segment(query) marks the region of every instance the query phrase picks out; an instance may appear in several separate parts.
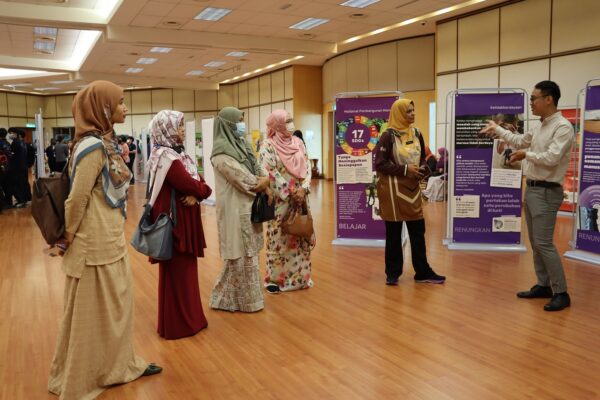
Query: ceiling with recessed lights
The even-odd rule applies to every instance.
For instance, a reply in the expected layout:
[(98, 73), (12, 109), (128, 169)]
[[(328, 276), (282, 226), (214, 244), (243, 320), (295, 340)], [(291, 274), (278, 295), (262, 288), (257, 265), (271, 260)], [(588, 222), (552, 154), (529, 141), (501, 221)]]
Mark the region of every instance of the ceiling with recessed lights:
[[(37, 93), (58, 93), (76, 90), (94, 79), (107, 79), (126, 87), (164, 87), (206, 89), (217, 89), (219, 84), (234, 82), (282, 66), (296, 64), (319, 65), (339, 53), (374, 43), (435, 32), (435, 21), (500, 3), (504, 0), (186, 0), (0, 0), (0, 89)], [(25, 75), (19, 70), (30, 70)]]

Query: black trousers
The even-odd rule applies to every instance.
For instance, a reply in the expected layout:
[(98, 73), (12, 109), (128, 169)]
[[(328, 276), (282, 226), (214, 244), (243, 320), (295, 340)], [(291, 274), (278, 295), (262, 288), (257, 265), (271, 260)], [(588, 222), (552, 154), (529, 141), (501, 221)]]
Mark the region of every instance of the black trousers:
[(0, 208), (4, 208), (9, 206), (13, 203), (12, 199), (12, 195), (10, 191), (10, 188), (8, 171), (0, 171)]
[(62, 172), (67, 163), (67, 161), (55, 161), (55, 171), (58, 172)]
[(409, 235), (411, 250), (412, 262), (416, 278), (423, 278), (428, 276), (433, 272), (427, 260), (425, 238), (425, 223), (424, 219), (414, 221), (385, 221), (386, 231), (385, 258), (385, 272), (388, 279), (395, 279), (399, 278), (403, 271), (403, 263), (404, 259), (401, 236), (403, 223), (406, 223)]

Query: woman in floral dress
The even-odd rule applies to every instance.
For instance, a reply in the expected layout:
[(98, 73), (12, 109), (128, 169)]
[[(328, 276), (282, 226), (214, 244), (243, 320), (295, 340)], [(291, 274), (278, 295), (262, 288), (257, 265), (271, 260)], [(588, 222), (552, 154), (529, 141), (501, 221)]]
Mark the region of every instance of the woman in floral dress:
[(268, 222), (267, 229), (267, 254), (266, 275), (264, 281), (266, 290), (270, 293), (276, 293), (312, 287), (310, 254), (315, 242), (314, 235), (309, 239), (282, 233), (282, 222), (292, 204), (299, 204), (306, 202), (308, 208), (308, 195), (310, 188), (311, 172), (305, 147), (303, 143), (299, 138), (291, 135), (295, 129), (291, 118), (285, 110), (275, 110), (267, 119), (268, 137), (260, 148), (259, 159), (269, 174), (270, 180), (270, 185), (275, 201), (275, 219)]

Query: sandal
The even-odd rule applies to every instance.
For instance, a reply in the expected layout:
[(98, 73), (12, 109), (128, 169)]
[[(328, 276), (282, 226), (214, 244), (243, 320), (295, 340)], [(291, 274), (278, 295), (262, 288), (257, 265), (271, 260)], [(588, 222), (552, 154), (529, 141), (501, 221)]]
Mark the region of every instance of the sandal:
[(162, 367), (159, 366), (153, 363), (150, 363), (145, 370), (142, 375), (143, 376), (147, 376), (154, 375), (159, 373), (163, 371)]
[(266, 291), (270, 293), (271, 294), (279, 294), (281, 291), (278, 285), (274, 283), (270, 283), (266, 285), (265, 286)]

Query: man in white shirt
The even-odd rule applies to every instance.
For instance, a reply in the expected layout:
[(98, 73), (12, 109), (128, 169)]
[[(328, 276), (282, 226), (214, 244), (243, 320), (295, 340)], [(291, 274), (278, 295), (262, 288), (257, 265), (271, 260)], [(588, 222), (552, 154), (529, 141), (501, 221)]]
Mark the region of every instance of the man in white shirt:
[(518, 150), (512, 153), (510, 160), (511, 164), (524, 159), (523, 171), (527, 179), (527, 188), (525, 194), (525, 215), (530, 240), (533, 252), (534, 266), (538, 281), (530, 290), (516, 293), (519, 298), (552, 298), (543, 308), (547, 311), (558, 311), (570, 306), (570, 302), (563, 268), (560, 257), (553, 243), (553, 237), (557, 213), (563, 200), (563, 180), (569, 164), (572, 146), (575, 138), (572, 125), (557, 109), (558, 101), (561, 95), (558, 85), (551, 81), (543, 81), (536, 84), (530, 99), (532, 114), (541, 117), (541, 125), (522, 135), (512, 133), (490, 120), (481, 132), (509, 143)]

